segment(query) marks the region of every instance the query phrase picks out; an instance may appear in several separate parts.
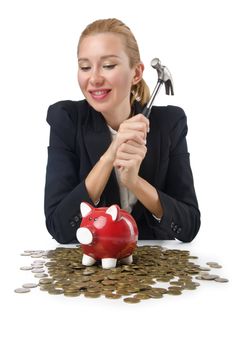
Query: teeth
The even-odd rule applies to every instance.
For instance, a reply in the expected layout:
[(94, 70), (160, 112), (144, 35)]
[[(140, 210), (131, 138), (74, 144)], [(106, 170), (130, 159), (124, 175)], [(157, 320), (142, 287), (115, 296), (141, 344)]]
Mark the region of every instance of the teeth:
[(105, 94), (107, 91), (105, 90), (101, 90), (103, 91), (95, 91), (91, 93), (95, 95), (98, 96)]

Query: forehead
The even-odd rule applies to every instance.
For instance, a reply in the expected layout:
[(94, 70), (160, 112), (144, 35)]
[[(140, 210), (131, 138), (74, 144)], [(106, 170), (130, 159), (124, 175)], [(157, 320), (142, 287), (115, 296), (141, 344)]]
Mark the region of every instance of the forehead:
[(125, 50), (125, 46), (123, 41), (123, 37), (119, 34), (109, 33), (99, 33), (97, 34), (90, 35), (86, 37), (80, 42), (78, 55), (78, 59), (90, 59), (96, 56), (100, 57), (109, 56), (116, 56), (120, 59), (124, 59), (128, 57)]

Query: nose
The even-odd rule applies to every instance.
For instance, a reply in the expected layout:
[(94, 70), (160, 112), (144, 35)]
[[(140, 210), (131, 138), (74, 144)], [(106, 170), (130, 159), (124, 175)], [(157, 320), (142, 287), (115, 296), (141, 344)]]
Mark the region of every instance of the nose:
[(87, 228), (83, 227), (82, 227), (78, 229), (76, 233), (76, 236), (78, 240), (81, 244), (90, 244), (92, 242), (93, 238), (92, 232)]
[(99, 86), (103, 85), (104, 81), (104, 78), (100, 73), (98, 69), (94, 69), (93, 71), (92, 69), (91, 75), (89, 79), (90, 84), (94, 86)]

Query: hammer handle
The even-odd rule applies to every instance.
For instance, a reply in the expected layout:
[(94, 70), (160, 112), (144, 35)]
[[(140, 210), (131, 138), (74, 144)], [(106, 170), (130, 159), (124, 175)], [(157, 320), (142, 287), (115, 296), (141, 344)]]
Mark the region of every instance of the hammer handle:
[(142, 113), (145, 117), (149, 118), (151, 110), (153, 103), (154, 100), (160, 88), (164, 81), (162, 79), (158, 79), (158, 81), (152, 94), (147, 104), (144, 108), (142, 112)]

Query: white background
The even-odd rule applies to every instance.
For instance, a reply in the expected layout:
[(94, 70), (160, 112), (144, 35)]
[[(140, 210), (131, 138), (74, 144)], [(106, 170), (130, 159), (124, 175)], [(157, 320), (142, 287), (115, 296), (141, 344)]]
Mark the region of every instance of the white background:
[(67, 99), (83, 99), (76, 80), (77, 65), (76, 48), (80, 33), (86, 25), (96, 19), (114, 17), (121, 19), (132, 29), (138, 41), (142, 59), (145, 65), (145, 78), (152, 91), (157, 81), (156, 73), (150, 66), (151, 59), (158, 56), (173, 74), (175, 97), (166, 96), (163, 89), (154, 102), (158, 105), (172, 104), (181, 106), (187, 114), (189, 127), (188, 142), (196, 190), (202, 215), (202, 225), (198, 237), (187, 247), (206, 262), (208, 258), (223, 263), (225, 276), (231, 277), (231, 178), (231, 92), (232, 73), (231, 34), (232, 30), (230, 0), (180, 1), (105, 1), (61, 0), (52, 1), (6, 0), (0, 2), (0, 76), (1, 102), (0, 106), (1, 194), (1, 242), (2, 246), (1, 257), (2, 278), (4, 282), (1, 315), (4, 322), (4, 335), (0, 342), (6, 341), (5, 349), (13, 348), (13, 343), (20, 349), (40, 348), (75, 349), (79, 346), (98, 349), (157, 348), (191, 349), (206, 346), (212, 349), (231, 349), (231, 339), (226, 315), (231, 313), (230, 285), (202, 287), (201, 291), (193, 292), (183, 297), (128, 306), (117, 302), (67, 300), (38, 293), (23, 296), (13, 293), (13, 289), (25, 282), (18, 269), (20, 265), (19, 255), (23, 249), (48, 249), (57, 246), (45, 229), (43, 209), (43, 196), (49, 132), (46, 116), (48, 106), (56, 101)]

